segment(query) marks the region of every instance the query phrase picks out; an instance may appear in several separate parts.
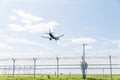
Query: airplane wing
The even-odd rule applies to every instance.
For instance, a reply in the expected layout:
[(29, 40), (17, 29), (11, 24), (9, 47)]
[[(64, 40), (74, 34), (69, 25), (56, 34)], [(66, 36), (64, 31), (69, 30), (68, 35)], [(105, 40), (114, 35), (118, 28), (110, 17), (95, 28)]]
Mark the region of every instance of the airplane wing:
[(41, 36), (43, 37), (41, 38), (49, 38), (50, 40), (50, 37)]
[(65, 35), (63, 34), (56, 37), (61, 37)]

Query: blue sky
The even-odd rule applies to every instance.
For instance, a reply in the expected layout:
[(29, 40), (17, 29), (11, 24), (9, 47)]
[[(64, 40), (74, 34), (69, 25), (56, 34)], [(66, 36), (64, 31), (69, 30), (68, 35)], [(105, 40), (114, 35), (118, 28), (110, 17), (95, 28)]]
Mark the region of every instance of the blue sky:
[[(1, 56), (5, 56), (24, 55), (30, 55), (34, 56), (38, 55), (43, 56), (81, 56), (82, 54), (82, 45), (83, 43), (87, 43), (86, 50), (86, 54), (89, 55), (110, 55), (108, 54), (115, 55), (119, 55), (120, 50), (120, 40), (119, 36), (120, 32), (120, 22), (119, 24), (120, 18), (120, 1), (118, 0), (65, 0), (14, 0), (1, 0), (0, 3), (1, 16), (0, 21), (0, 37), (1, 35), (0, 42), (0, 52)], [(55, 32), (55, 35), (63, 34), (64, 32), (65, 36), (61, 38), (58, 42), (54, 41), (50, 41), (46, 39), (41, 38), (41, 36), (49, 36), (43, 33), (48, 32), (49, 27), (50, 28)]]

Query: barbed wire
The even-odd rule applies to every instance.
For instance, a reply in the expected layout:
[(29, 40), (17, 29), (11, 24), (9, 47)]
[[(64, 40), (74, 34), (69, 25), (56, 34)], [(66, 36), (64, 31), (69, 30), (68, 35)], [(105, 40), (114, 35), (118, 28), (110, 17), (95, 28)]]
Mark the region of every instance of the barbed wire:
[[(75, 60), (78, 59), (82, 59), (82, 56), (78, 57), (39, 57), (25, 58), (0, 58), (0, 61), (8, 61), (13, 59), (20, 60), (33, 60), (35, 58), (37, 60), (56, 60), (54, 59), (58, 58), (62, 60), (67, 59), (67, 60), (71, 59)], [(84, 58), (89, 59), (108, 59), (110, 57), (108, 56), (97, 56), (99, 57), (95, 56), (87, 56)], [(120, 59), (120, 56), (111, 56), (111, 58), (118, 59)]]

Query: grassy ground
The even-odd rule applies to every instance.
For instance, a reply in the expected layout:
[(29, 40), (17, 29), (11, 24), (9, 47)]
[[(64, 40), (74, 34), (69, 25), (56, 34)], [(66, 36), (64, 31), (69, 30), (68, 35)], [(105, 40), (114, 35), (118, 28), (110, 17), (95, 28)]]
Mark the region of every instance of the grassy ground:
[[(107, 75), (95, 74), (89, 74), (87, 75), (87, 79), (82, 79), (82, 76), (78, 74), (73, 74), (75, 75), (60, 75), (59, 78), (60, 79), (56, 79), (58, 78), (54, 75), (36, 75), (36, 77), (35, 79), (33, 75), (15, 75), (15, 77), (14, 77), (11, 75), (0, 75), (0, 80), (105, 80), (110, 80), (110, 75), (105, 74)], [(113, 80), (120, 80), (120, 74), (115, 74), (111, 77), (113, 77)]]

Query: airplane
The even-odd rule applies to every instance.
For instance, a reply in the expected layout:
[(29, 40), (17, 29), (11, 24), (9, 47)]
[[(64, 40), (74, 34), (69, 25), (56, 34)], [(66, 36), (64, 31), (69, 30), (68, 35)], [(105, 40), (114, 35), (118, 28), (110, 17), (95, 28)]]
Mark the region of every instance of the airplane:
[(64, 34), (57, 36), (53, 35), (54, 32), (50, 32), (52, 31), (49, 29), (49, 33), (45, 33), (49, 35), (49, 37), (42, 36), (42, 38), (48, 38), (50, 40), (55, 39), (53, 40), (57, 40), (55, 41), (59, 40), (60, 37), (64, 36)]

